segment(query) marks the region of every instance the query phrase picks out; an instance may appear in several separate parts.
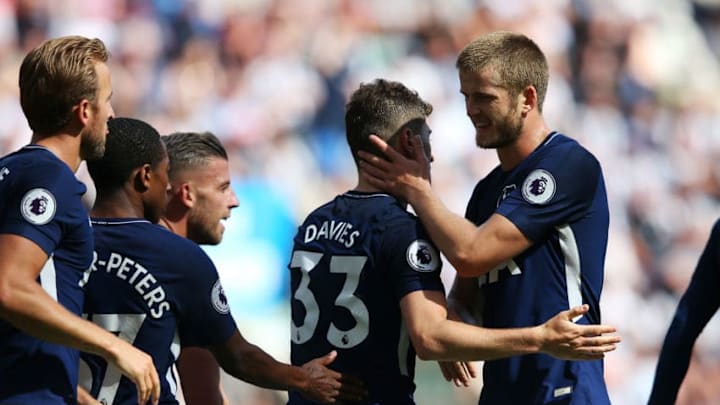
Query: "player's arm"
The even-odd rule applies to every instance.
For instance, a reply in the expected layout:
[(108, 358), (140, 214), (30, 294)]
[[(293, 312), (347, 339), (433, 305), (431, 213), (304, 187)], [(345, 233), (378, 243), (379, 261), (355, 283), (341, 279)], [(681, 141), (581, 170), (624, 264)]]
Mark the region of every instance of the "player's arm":
[(177, 362), (177, 367), (180, 378), (182, 391), (186, 405), (219, 405), (226, 404), (227, 400), (224, 397), (220, 383), (220, 372), (219, 365), (213, 354), (205, 348), (197, 347), (183, 347)]
[(211, 346), (210, 349), (220, 365), (226, 372), (235, 377), (252, 384), (266, 388), (278, 390), (291, 390), (296, 391), (311, 400), (323, 403), (334, 403), (340, 401), (358, 401), (366, 396), (366, 392), (361, 382), (356, 379), (331, 370), (327, 366), (335, 360), (337, 353), (334, 351), (320, 358), (315, 359), (299, 367), (279, 362), (260, 348), (244, 339), (245, 338), (237, 331), (223, 344)]
[(98, 401), (87, 391), (82, 387), (78, 385), (77, 396), (77, 405), (103, 405)]
[(388, 160), (360, 151), (359, 156), (363, 159), (360, 163), (361, 174), (371, 184), (379, 188), (401, 196), (411, 204), (433, 241), (443, 253), (459, 274), (465, 277), (481, 276), (530, 247), (532, 243), (510, 220), (498, 214), (493, 214), (483, 225), (477, 226), (463, 217), (449, 210), (431, 188), (427, 158), (422, 151), (422, 144), (418, 137), (412, 137), (415, 159), (406, 158), (377, 136), (369, 137), (385, 154)]
[(648, 404), (665, 404), (675, 403), (677, 395), (688, 369), (694, 345), (699, 335), (720, 306), (720, 297), (715, 290), (720, 283), (720, 222), (716, 222), (709, 240), (699, 260), (687, 289), (681, 298), (670, 326), (665, 337), (659, 357), (653, 386)]
[(152, 396), (154, 404), (158, 402), (160, 391), (159, 379), (151, 357), (94, 324), (76, 316), (52, 298), (36, 281), (49, 256), (38, 245), (26, 238), (12, 234), (0, 234), (0, 316), (21, 330), (37, 338), (83, 351), (100, 355), (117, 366), (137, 385), (139, 397), (144, 405)]
[(582, 325), (574, 323), (572, 319), (585, 313), (588, 309), (587, 305), (560, 312), (542, 325), (527, 328), (497, 329), (482, 328), (447, 319), (446, 301), (442, 291), (418, 290), (405, 295), (400, 302), (401, 308), (412, 343), (419, 357), (425, 360), (489, 360), (518, 355), (536, 353), (544, 353), (560, 358), (574, 360), (589, 360), (603, 358), (606, 352), (614, 350), (620, 338), (616, 336), (602, 336), (603, 334), (616, 332), (614, 327), (603, 325)]

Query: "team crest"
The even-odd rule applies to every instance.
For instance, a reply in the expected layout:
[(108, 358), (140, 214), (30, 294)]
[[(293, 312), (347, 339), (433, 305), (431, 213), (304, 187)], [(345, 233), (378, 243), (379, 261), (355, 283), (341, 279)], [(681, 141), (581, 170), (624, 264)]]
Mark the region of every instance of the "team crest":
[(524, 181), (522, 188), (522, 194), (525, 200), (534, 204), (543, 204), (549, 201), (554, 196), (556, 189), (556, 185), (554, 177), (547, 170), (537, 169), (529, 174)]
[(406, 258), (408, 263), (415, 271), (422, 272), (431, 272), (437, 269), (439, 262), (439, 256), (437, 251), (431, 244), (424, 240), (418, 239), (411, 243), (406, 252)]
[(24, 195), (21, 201), (21, 213), (24, 218), (31, 223), (37, 225), (44, 225), (52, 220), (56, 211), (56, 202), (54, 196), (47, 189), (37, 188), (29, 191)]
[(230, 310), (228, 301), (221, 284), (218, 279), (212, 289), (211, 296), (211, 301), (214, 307), (218, 313), (223, 314), (227, 314)]

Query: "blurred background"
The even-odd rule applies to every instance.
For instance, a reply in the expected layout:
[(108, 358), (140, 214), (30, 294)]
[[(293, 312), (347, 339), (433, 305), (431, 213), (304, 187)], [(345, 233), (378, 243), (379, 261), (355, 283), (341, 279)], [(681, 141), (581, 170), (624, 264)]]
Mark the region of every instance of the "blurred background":
[[(248, 339), (284, 361), (289, 358), (288, 260), (296, 226), (313, 207), (355, 186), (355, 169), (345, 144), (343, 115), (346, 98), (359, 84), (380, 77), (402, 81), (433, 104), (434, 187), (454, 212), (463, 213), (474, 183), (498, 163), (494, 152), (474, 148), (474, 130), (466, 117), (454, 65), (456, 53), (475, 36), (497, 29), (520, 31), (535, 39), (549, 58), (552, 73), (544, 113), (550, 126), (575, 138), (596, 155), (604, 168), (612, 213), (602, 306), (603, 322), (617, 326), (624, 343), (606, 359), (606, 375), (612, 402), (621, 405), (636, 405), (647, 401), (659, 349), (680, 295), (684, 291), (715, 219), (720, 215), (720, 4), (719, 0), (356, 0), (92, 0), (0, 0), (0, 155), (27, 144), (31, 136), (19, 105), (17, 82), (19, 63), (26, 52), (46, 38), (71, 34), (99, 37), (111, 48), (115, 114), (145, 119), (165, 134), (176, 131), (212, 131), (221, 138), (231, 154), (233, 185), (242, 205), (232, 213), (222, 245), (206, 249), (217, 263), (239, 327)], [(678, 402), (684, 404), (720, 404), (720, 322), (714, 318), (701, 336)], [(418, 362), (417, 403), (475, 404), (481, 380), (471, 388), (455, 389), (444, 381), (434, 363)], [(283, 404), (283, 394), (257, 389), (229, 378), (224, 383), (232, 404)], [(455, 274), (448, 265), (442, 275), (449, 286)]]

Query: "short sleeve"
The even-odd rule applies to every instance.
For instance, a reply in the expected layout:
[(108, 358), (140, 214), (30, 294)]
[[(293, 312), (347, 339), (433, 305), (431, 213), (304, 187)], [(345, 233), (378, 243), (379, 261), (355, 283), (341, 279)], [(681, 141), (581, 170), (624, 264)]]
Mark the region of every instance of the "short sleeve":
[(76, 179), (69, 170), (58, 170), (35, 170), (14, 179), (5, 192), (7, 198), (0, 222), (0, 233), (9, 233), (19, 235), (31, 240), (39, 246), (49, 255), (56, 249), (61, 239), (64, 229), (68, 229), (80, 221), (89, 222), (87, 212), (82, 205), (81, 197), (85, 190), (85, 186)]
[(387, 227), (393, 231), (387, 232), (383, 240), (383, 255), (386, 259), (388, 264), (385, 268), (389, 269), (398, 300), (413, 291), (424, 290), (444, 291), (444, 287), (440, 278), (440, 274), (442, 267), (442, 260), (438, 249), (431, 241), (426, 232), (418, 220), (407, 219), (396, 225)]
[(582, 149), (569, 150), (563, 155), (554, 154), (538, 162), (520, 182), (519, 187), (510, 192), (497, 208), (496, 212), (506, 217), (518, 227), (525, 236), (534, 241), (541, 240), (558, 226), (576, 221), (588, 213), (598, 192), (605, 192), (598, 189), (603, 184), (601, 167), (594, 157)]
[(179, 333), (182, 346), (200, 346), (204, 347), (224, 343), (237, 329), (235, 322), (230, 312), (230, 307), (214, 264), (199, 246), (193, 246), (192, 254), (184, 260), (187, 270), (187, 278), (183, 288), (180, 292), (181, 296), (177, 297), (179, 309)]

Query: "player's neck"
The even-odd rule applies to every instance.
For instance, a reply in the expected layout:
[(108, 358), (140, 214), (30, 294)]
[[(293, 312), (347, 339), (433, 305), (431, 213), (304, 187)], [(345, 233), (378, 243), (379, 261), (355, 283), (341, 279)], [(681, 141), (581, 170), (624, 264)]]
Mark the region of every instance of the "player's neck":
[(186, 221), (173, 221), (166, 217), (161, 217), (158, 224), (169, 230), (175, 234), (187, 238), (187, 226)]
[(354, 191), (365, 193), (378, 193), (383, 192), (384, 194), (384, 191), (377, 188), (369, 184), (361, 178), (356, 186), (353, 190)]
[(508, 171), (513, 169), (518, 165), (543, 143), (551, 131), (544, 125), (538, 125), (531, 129), (524, 129), (520, 136), (515, 142), (510, 145), (497, 149), (498, 156), (503, 171)]
[(90, 213), (90, 217), (101, 218), (145, 218), (142, 203), (138, 203), (134, 201), (122, 190), (118, 190), (108, 193), (103, 193), (99, 192), (94, 205)]
[(68, 134), (58, 134), (45, 136), (35, 133), (32, 134), (31, 143), (43, 146), (55, 155), (69, 167), (74, 172), (77, 170), (81, 162), (80, 153), (79, 137), (75, 137)]

